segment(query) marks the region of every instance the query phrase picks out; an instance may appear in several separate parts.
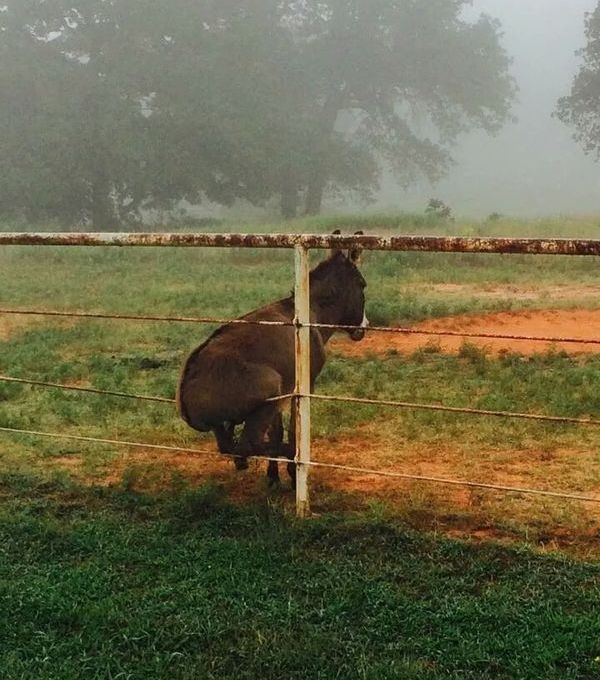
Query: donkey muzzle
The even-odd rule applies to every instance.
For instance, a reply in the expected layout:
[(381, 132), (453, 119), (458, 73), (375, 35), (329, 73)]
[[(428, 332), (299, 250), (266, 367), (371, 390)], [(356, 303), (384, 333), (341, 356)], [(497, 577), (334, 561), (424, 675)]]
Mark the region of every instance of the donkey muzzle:
[(363, 315), (363, 319), (361, 323), (360, 327), (351, 330), (349, 334), (351, 339), (354, 341), (359, 341), (363, 339), (365, 335), (367, 327), (369, 326), (369, 322), (366, 316), (367, 315)]

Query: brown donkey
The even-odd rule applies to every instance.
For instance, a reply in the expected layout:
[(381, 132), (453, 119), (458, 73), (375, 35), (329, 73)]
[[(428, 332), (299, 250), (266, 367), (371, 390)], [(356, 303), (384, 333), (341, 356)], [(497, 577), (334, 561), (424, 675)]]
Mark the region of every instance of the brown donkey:
[[(201, 432), (214, 431), (220, 453), (233, 455), (237, 469), (246, 469), (248, 456), (263, 455), (294, 457), (295, 439), (292, 416), (288, 443), (284, 445), (281, 411), (284, 404), (266, 400), (293, 392), (295, 384), (295, 342), (293, 326), (279, 326), (227, 324), (218, 329), (201, 345), (190, 354), (183, 368), (178, 388), (177, 402), (181, 417), (194, 429)], [(354, 341), (362, 340), (368, 323), (365, 314), (365, 280), (357, 268), (361, 249), (354, 249), (347, 254), (336, 249), (310, 273), (310, 311), (312, 323), (356, 327), (347, 332)], [(278, 321), (292, 323), (294, 316), (294, 297), (290, 296), (253, 311), (240, 318), (249, 321)], [(334, 332), (333, 328), (311, 328), (311, 390), (326, 360), (325, 345)], [(279, 480), (277, 462), (269, 462), (268, 475), (271, 484)], [(294, 486), (295, 480), (295, 466), (291, 462), (287, 468)], [(235, 426), (243, 424), (241, 435), (236, 439)]]

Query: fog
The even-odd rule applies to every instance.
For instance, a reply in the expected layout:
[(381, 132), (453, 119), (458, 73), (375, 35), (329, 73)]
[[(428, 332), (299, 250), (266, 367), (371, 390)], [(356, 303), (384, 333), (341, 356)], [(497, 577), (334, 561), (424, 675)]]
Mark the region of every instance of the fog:
[(453, 154), (457, 164), (446, 179), (434, 187), (425, 181), (404, 191), (387, 181), (378, 201), (378, 208), (422, 210), (432, 196), (445, 201), (457, 215), (479, 217), (495, 212), (517, 216), (537, 216), (553, 214), (587, 214), (600, 212), (600, 166), (572, 140), (572, 131), (552, 115), (559, 97), (567, 95), (582, 59), (574, 53), (584, 46), (584, 13), (595, 8), (598, 0), (475, 0), (469, 14), (475, 16), (482, 12), (498, 18), (503, 26), (503, 44), (514, 60), (512, 72), (519, 86), (519, 96), (513, 110), (516, 122), (507, 124), (502, 132), (495, 137), (476, 132), (462, 137)]
[[(564, 214), (600, 214), (600, 166), (572, 139), (573, 131), (552, 116), (560, 97), (568, 95), (581, 63), (585, 13), (594, 10), (598, 0), (411, 0), (382, 2), (378, 14), (371, 0), (348, 3), (323, 0), (171, 1), (151, 4), (153, 11), (140, 14), (138, 2), (24, 3), (20, 0), (0, 0), (0, 219), (39, 222), (51, 220), (98, 229), (142, 222), (148, 215), (178, 219), (183, 205), (203, 215), (265, 214), (285, 217), (367, 209), (423, 212), (433, 197), (448, 205), (456, 217), (484, 217), (493, 213), (519, 217)], [(499, 20), (503, 51), (491, 22), (476, 23), (482, 13)], [(381, 162), (389, 165), (374, 205), (368, 202), (378, 184)], [(514, 91), (508, 68), (519, 87), (519, 97), (512, 107)], [(407, 188), (399, 188), (416, 177), (428, 177)], [(463, 120), (471, 132), (456, 136)], [(484, 131), (500, 130), (493, 138)]]

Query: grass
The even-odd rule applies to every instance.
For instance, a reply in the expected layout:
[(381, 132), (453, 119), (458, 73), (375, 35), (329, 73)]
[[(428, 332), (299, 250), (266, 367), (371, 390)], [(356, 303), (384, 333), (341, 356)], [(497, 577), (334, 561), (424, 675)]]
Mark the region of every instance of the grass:
[[(254, 469), (242, 478), (198, 461), (199, 471), (173, 456), (159, 463), (145, 451), (133, 454), (112, 446), (1, 435), (0, 450), (0, 678), (280, 678), (600, 678), (598, 514), (590, 506), (475, 492), (460, 497), (421, 485), (352, 485), (329, 473), (314, 472), (314, 502), (325, 516), (301, 524), (290, 518), (290, 494), (267, 492)], [(7, 248), (0, 250), (0, 307), (232, 317), (290, 292), (293, 266), (290, 251)], [(599, 429), (317, 402), (313, 406), (313, 431), (318, 455), (361, 465), (586, 493), (600, 489)], [(443, 355), (432, 345), (409, 356), (347, 358), (333, 352), (317, 385), (321, 393), (579, 417), (598, 417), (600, 359), (592, 354), (574, 358), (555, 352), (528, 357), (509, 353), (496, 358), (466, 343), (457, 355)], [(583, 305), (597, 309), (598, 261), (586, 258), (371, 253), (364, 258), (370, 321), (390, 325), (465, 312), (582, 305), (577, 291), (589, 290)], [(207, 325), (0, 317), (0, 374), (172, 398), (183, 357), (211, 331)], [(206, 448), (214, 446), (182, 425), (170, 406), (0, 382), (0, 426)], [(600, 237), (600, 220), (472, 223), (441, 222), (413, 215), (301, 220), (284, 227), (296, 231), (330, 231), (339, 226), (371, 232)], [(447, 535), (483, 535), (481, 543), (447, 539)], [(239, 225), (201, 225), (207, 230), (241, 231)], [(515, 288), (549, 292), (535, 297), (514, 295)], [(510, 548), (488, 539), (508, 538), (526, 548)], [(254, 225), (243, 230), (280, 231), (281, 225)], [(572, 290), (554, 301), (552, 291)], [(507, 294), (484, 295), (491, 287)]]
[[(0, 250), (0, 307), (79, 309), (121, 313), (235, 316), (269, 300), (285, 295), (291, 289), (292, 255), (286, 251), (76, 248), (22, 248)], [(597, 383), (600, 367), (594, 355), (578, 361), (556, 353), (525, 360), (517, 354), (494, 359), (466, 345), (459, 356), (444, 356), (431, 347), (410, 357), (396, 356), (351, 360), (332, 356), (319, 380), (319, 389), (326, 393), (512, 411), (528, 411), (575, 417), (593, 416), (598, 413)], [(173, 397), (179, 368), (187, 352), (204, 338), (212, 327), (178, 324), (28, 319), (24, 328), (15, 328), (1, 344), (0, 372), (22, 377), (91, 386), (101, 389)], [(367, 253), (364, 269), (368, 283), (368, 313), (372, 322), (392, 324), (464, 312), (548, 305), (546, 297), (534, 302), (514, 296), (486, 298), (476, 292), (489, 285), (550, 287), (594, 285), (599, 264), (592, 258), (491, 256), (402, 253)], [(534, 442), (550, 452), (565, 446), (592, 451), (600, 444), (596, 430), (405, 411), (318, 403), (314, 409), (314, 435), (327, 438), (341, 430), (344, 437), (365, 423), (398, 448), (414, 443), (433, 447), (450, 438), (458, 450), (486, 449), (519, 450), (531, 448)], [(171, 407), (133, 402), (0, 383), (0, 426), (39, 429), (193, 446), (195, 435), (174, 419)], [(447, 233), (486, 233), (490, 230), (514, 231), (516, 226), (506, 221), (463, 225), (407, 216), (373, 216), (363, 225), (366, 229), (432, 230)], [(24, 439), (12, 443), (4, 453), (5, 464), (28, 466), (74, 447)], [(521, 223), (521, 231), (543, 236), (577, 228), (585, 235), (600, 233), (600, 223), (592, 219), (564, 225), (557, 221)], [(295, 222), (287, 227), (299, 231), (330, 230), (339, 224), (339, 218)], [(97, 447), (82, 445), (86, 469), (101, 472)], [(465, 295), (430, 288), (440, 283), (465, 286)], [(255, 230), (281, 230), (281, 225), (253, 225)], [(587, 488), (594, 489), (598, 473), (590, 473)], [(363, 223), (361, 217), (347, 223), (346, 231)], [(5, 317), (8, 324), (18, 322), (18, 317)], [(101, 460), (105, 464), (112, 459), (109, 452)]]
[(378, 515), (342, 518), (333, 516), (302, 524), (289, 519), (274, 504), (241, 509), (228, 504), (213, 486), (149, 498), (122, 491), (91, 491), (68, 486), (38, 487), (33, 479), (12, 480), (0, 488), (11, 499), (0, 508), (0, 601), (4, 614), (0, 621), (0, 676), (8, 678), (235, 678), (533, 678), (600, 678), (599, 567), (555, 557), (543, 558), (526, 551), (439, 539), (404, 530)]

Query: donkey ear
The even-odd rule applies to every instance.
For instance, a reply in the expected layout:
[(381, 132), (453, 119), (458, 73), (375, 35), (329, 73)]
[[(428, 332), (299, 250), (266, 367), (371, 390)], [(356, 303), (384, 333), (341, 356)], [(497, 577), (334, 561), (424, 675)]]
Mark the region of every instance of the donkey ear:
[[(342, 249), (338, 247), (334, 246), (330, 251), (329, 256), (330, 254), (330, 258), (332, 258), (336, 256), (342, 252)], [(341, 231), (340, 229), (336, 229), (336, 230), (332, 232), (332, 235), (341, 235)]]
[[(356, 265), (360, 263), (363, 250), (362, 246), (356, 246), (351, 248), (348, 254), (348, 259)], [(361, 229), (360, 231), (356, 231), (354, 235), (364, 235), (364, 233)]]

